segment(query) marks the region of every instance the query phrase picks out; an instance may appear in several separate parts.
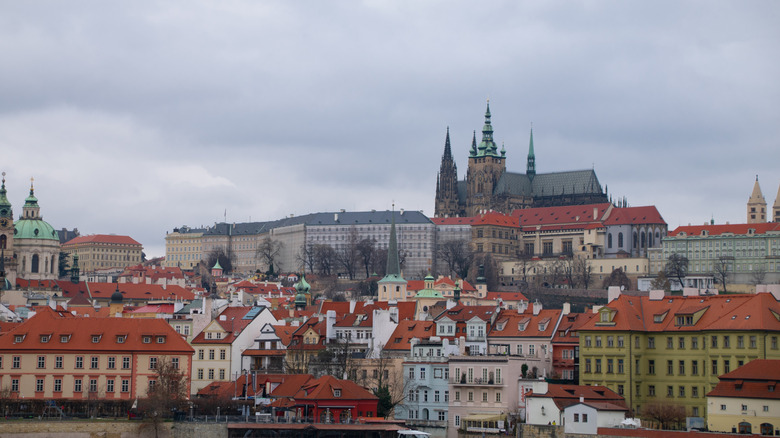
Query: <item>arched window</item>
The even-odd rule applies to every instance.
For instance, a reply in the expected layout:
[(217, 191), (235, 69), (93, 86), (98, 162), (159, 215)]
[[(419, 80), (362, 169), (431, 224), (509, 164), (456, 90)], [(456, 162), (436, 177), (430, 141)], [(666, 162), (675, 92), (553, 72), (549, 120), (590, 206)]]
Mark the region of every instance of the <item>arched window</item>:
[(31, 273), (38, 273), (39, 269), (39, 256), (36, 254), (34, 254), (31, 259)]
[(642, 248), (646, 248), (646, 236), (644, 231), (642, 231), (641, 234), (641, 246)]
[(638, 244), (637, 234), (635, 230), (633, 233), (633, 246), (631, 247), (635, 248), (639, 245)]
[(621, 248), (622, 248), (624, 243), (623, 238), (623, 233), (621, 232), (619, 233), (618, 234), (618, 247)]
[(612, 237), (612, 233), (608, 234), (608, 248), (610, 248), (611, 249), (613, 244)]
[(52, 274), (54, 273), (55, 265), (55, 257), (52, 257), (50, 264), (50, 273)]
[(773, 435), (774, 433), (774, 429), (772, 424), (768, 423), (762, 423), (760, 426), (760, 434), (763, 435)]
[(738, 425), (738, 433), (743, 434), (751, 434), (752, 432), (752, 427), (751, 423), (747, 422), (740, 422)]
[(7, 236), (5, 235), (0, 235), (0, 249), (6, 249), (7, 241)]

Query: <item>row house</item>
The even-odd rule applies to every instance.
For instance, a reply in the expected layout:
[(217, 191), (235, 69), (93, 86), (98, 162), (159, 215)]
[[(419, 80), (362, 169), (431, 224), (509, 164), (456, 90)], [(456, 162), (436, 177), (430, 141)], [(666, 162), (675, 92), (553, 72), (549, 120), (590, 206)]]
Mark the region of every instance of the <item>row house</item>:
[(596, 316), (594, 313), (563, 313), (552, 340), (553, 363), (552, 364), (553, 370), (550, 377), (570, 383), (575, 384), (579, 383), (579, 330), (583, 326), (592, 318)]
[(715, 432), (728, 432), (744, 434), (780, 435), (780, 396), (778, 396), (777, 386), (780, 379), (780, 360), (756, 359), (734, 370), (719, 376), (720, 381), (713, 390), (706, 394), (708, 407), (707, 424), (708, 430)]
[(404, 389), (406, 393), (402, 403), (397, 406), (394, 418), (405, 420), (409, 426), (434, 427), (443, 429), (447, 427), (450, 396), (450, 372), (448, 362), (449, 353), (446, 339), (443, 346), (441, 338), (433, 337), (428, 340), (423, 340), (412, 344), (410, 354), (403, 362)]
[(267, 324), (273, 324), (277, 321), (266, 307), (227, 307), (197, 335), (191, 341), (192, 347), (196, 350), (191, 377), (192, 387), (192, 393), (196, 393), (212, 381), (229, 381), (243, 372), (242, 363), (242, 352), (252, 346), (261, 328)]
[(148, 319), (77, 317), (67, 312), (42, 307), (27, 321), (12, 328), (0, 338), (0, 386), (10, 389), (11, 397), (37, 399), (84, 399), (131, 400), (146, 396), (157, 380), (157, 367), (165, 361), (190, 376), (193, 349), (162, 319)]
[(433, 319), (436, 323), (436, 335), (444, 338), (453, 339), (460, 338), (464, 344), (466, 353), (471, 355), (486, 354), (488, 345), (487, 340), (488, 333), (495, 320), (499, 310), (498, 306), (469, 306), (459, 303), (446, 310)]
[(652, 291), (649, 297), (620, 295), (598, 310), (598, 314), (579, 329), (580, 371), (580, 384), (605, 386), (626, 398), (630, 409), (640, 413), (645, 405), (658, 403), (671, 404), (685, 408), (687, 416), (704, 417), (708, 411), (705, 395), (717, 385), (719, 376), (758, 358), (780, 359), (780, 305), (771, 294), (703, 296), (664, 296), (663, 291)]
[(270, 323), (267, 323), (262, 326), (258, 335), (255, 339), (253, 345), (242, 352), (242, 363), (241, 368), (250, 372), (279, 373), (284, 372), (284, 361), (287, 345), (280, 334), (285, 333), (285, 329), (291, 333), (290, 327), (286, 326), (276, 326)]

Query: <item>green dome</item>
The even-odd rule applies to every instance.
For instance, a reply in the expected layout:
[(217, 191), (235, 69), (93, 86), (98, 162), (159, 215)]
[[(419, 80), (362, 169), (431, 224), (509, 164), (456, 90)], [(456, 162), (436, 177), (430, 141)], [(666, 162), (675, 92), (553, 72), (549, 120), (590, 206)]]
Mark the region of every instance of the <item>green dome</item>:
[(51, 225), (45, 221), (40, 219), (20, 219), (14, 223), (15, 230), (14, 233), (14, 239), (36, 239), (53, 240), (60, 241), (57, 233)]
[(299, 294), (301, 293), (305, 294), (309, 292), (310, 291), (310, 287), (309, 283), (305, 280), (305, 276), (302, 275), (300, 281), (294, 285), (294, 287)]

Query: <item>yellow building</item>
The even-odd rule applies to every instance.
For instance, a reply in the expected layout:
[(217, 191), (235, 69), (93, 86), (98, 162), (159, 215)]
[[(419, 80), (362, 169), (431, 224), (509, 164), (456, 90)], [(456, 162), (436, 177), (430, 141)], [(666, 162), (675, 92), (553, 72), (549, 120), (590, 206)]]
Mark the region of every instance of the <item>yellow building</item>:
[(166, 248), (166, 255), (163, 263), (165, 267), (179, 267), (183, 269), (190, 270), (204, 258), (202, 247), (202, 238), (204, 229), (191, 229), (186, 226), (181, 228), (175, 228), (172, 233), (167, 233), (165, 238)]
[(780, 379), (780, 360), (770, 360), (756, 359), (726, 374), (720, 376), (720, 381), (715, 388), (707, 394), (708, 413), (707, 418), (708, 430), (716, 432), (732, 432), (749, 434), (774, 435), (780, 434), (780, 392), (776, 392), (778, 383)]
[(79, 236), (61, 245), (62, 251), (68, 253), (70, 266), (73, 262), (73, 256), (78, 256), (78, 267), (82, 274), (110, 268), (125, 268), (142, 263), (143, 245), (128, 236), (112, 235), (101, 235)]

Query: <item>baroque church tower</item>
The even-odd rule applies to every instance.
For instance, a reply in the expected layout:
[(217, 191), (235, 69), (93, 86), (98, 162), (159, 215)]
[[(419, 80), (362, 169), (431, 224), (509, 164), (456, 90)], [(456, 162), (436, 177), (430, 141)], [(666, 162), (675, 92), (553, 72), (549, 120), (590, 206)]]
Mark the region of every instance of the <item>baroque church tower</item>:
[(458, 191), (457, 168), (451, 152), (449, 128), (447, 128), (444, 151), (441, 162), (440, 170), (437, 176), (437, 180), (435, 206), (435, 217), (453, 217), (462, 216), (464, 212), (460, 207), (458, 195)]
[(17, 264), (14, 255), (14, 248), (13, 244), (14, 238), (14, 226), (12, 206), (7, 197), (7, 192), (5, 186), (5, 171), (2, 174), (2, 186), (0, 186), (0, 282), (1, 280), (0, 289), (5, 289), (7, 284), (13, 286), (16, 282), (16, 270)]
[(756, 180), (754, 184), (753, 190), (747, 204), (747, 223), (751, 224), (756, 223), (763, 223), (767, 222), (766, 213), (767, 204), (759, 186), (758, 176), (756, 176)]
[(491, 208), (494, 189), (499, 179), (506, 172), (506, 152), (503, 147), (500, 153), (493, 138), (493, 128), (491, 122), (491, 114), (488, 100), (485, 116), (485, 123), (482, 130), (482, 140), (477, 147), (475, 133), (473, 139), (468, 161), (468, 167), (466, 179), (467, 185), (467, 195), (466, 216), (477, 216), (481, 210), (486, 210)]

